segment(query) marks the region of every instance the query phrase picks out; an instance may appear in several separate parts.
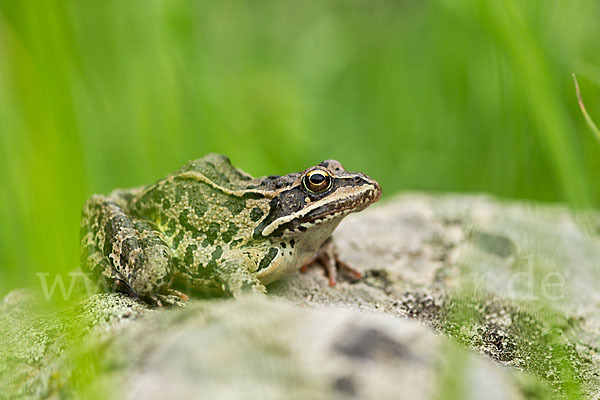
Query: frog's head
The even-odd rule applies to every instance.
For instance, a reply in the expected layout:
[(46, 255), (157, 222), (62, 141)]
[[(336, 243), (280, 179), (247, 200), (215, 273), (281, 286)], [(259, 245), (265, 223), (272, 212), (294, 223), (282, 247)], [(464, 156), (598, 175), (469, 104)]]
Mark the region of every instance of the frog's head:
[(270, 210), (268, 214), (255, 229), (254, 237), (312, 237), (317, 241), (323, 241), (330, 235), (344, 217), (350, 213), (360, 211), (381, 198), (381, 188), (378, 182), (363, 173), (345, 171), (341, 164), (335, 160), (327, 160), (302, 172), (279, 177), (272, 177), (262, 178), (262, 187), (271, 193)]

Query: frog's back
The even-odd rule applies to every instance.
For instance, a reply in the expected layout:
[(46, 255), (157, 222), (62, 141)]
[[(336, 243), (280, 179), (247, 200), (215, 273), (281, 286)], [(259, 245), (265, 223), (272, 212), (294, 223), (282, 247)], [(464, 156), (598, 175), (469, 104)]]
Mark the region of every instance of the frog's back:
[(257, 218), (268, 213), (268, 201), (265, 201), (262, 194), (253, 190), (243, 190), (255, 183), (254, 179), (244, 172), (232, 166), (228, 158), (218, 154), (211, 154), (189, 162), (175, 173), (143, 189), (141, 193), (132, 203), (130, 208), (133, 215), (143, 220), (152, 222), (165, 237), (165, 241), (173, 249), (175, 257), (185, 264), (184, 269), (196, 273), (204, 266), (215, 264), (220, 256), (228, 249), (244, 243), (251, 239)]
[(188, 162), (177, 172), (144, 189), (142, 193), (132, 204), (132, 213), (142, 219), (153, 223), (171, 249), (175, 263), (179, 272), (193, 278), (202, 285), (209, 285), (211, 277), (219, 268), (230, 252), (236, 252), (239, 247), (251, 240), (257, 218), (268, 213), (268, 201), (264, 200), (262, 194), (253, 190), (243, 190), (254, 184), (254, 179), (244, 172), (232, 166), (228, 158), (218, 154), (210, 154), (199, 159)]
[[(217, 219), (228, 220), (234, 217), (242, 211), (245, 205), (245, 199), (239, 197), (235, 194), (253, 181), (252, 177), (241, 170), (233, 167), (227, 156), (219, 154), (211, 153), (201, 158), (190, 161), (175, 173), (155, 183), (144, 188), (131, 205), (131, 209), (137, 216), (156, 222), (161, 226), (168, 226), (172, 229), (166, 229), (165, 234), (170, 237), (182, 229), (189, 230), (202, 230), (202, 224), (207, 225)], [(218, 207), (225, 207), (229, 212), (219, 212)]]
[(232, 190), (246, 189), (254, 178), (240, 169), (233, 166), (227, 156), (215, 153), (210, 153), (203, 157), (195, 160), (190, 161), (183, 166), (175, 175), (190, 173), (198, 173), (204, 176), (211, 182), (219, 186)]

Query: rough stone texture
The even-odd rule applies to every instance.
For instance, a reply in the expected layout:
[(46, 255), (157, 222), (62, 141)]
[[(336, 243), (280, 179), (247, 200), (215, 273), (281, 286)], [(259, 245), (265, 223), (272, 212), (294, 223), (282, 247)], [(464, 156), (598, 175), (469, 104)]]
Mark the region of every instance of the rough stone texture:
[(98, 294), (74, 306), (57, 307), (42, 300), (41, 296), (29, 290), (19, 289), (9, 293), (0, 304), (0, 373), (0, 398), (46, 398), (58, 393), (70, 384), (72, 361), (70, 351), (84, 342), (91, 340), (97, 336), (110, 337), (114, 334), (116, 327), (122, 327), (144, 315), (155, 313), (147, 305), (136, 300), (115, 294)]
[(192, 301), (186, 309), (153, 310), (139, 301), (116, 294), (98, 294), (73, 306), (50, 307), (22, 289), (10, 293), (0, 305), (0, 398), (93, 398), (161, 398), (177, 396), (211, 398), (324, 398), (422, 399), (455, 398), (517, 399), (526, 398), (598, 398), (600, 319), (597, 312), (600, 295), (595, 289), (600, 260), (597, 215), (572, 215), (561, 207), (505, 203), (483, 196), (406, 194), (346, 219), (334, 236), (343, 258), (366, 275), (360, 281), (341, 277), (336, 288), (329, 287), (321, 269), (314, 268), (305, 274), (296, 274), (270, 286), (268, 296)]
[[(44, 326), (62, 326), (62, 333), (39, 329), (39, 336), (47, 347), (20, 348), (14, 353), (25, 355), (18, 364), (29, 368), (16, 378), (27, 379), (27, 391), (10, 392), (32, 398), (59, 397), (88, 398), (92, 397), (138, 399), (194, 398), (201, 394), (203, 398), (318, 399), (430, 399), (445, 395), (443, 386), (437, 383), (447, 375), (451, 378), (456, 361), (461, 365), (460, 373), (467, 383), (461, 391), (461, 398), (479, 398), (490, 389), (496, 399), (524, 399), (523, 388), (536, 385), (530, 377), (519, 376), (478, 355), (471, 354), (415, 321), (384, 315), (325, 305), (318, 308), (296, 307), (284, 301), (260, 297), (192, 302), (188, 308), (157, 312), (146, 309), (138, 302), (119, 294), (94, 296), (83, 305), (79, 321), (44, 323)], [(21, 339), (23, 343), (39, 343), (38, 339)], [(15, 374), (4, 370), (5, 377)]]
[(563, 207), (501, 202), (486, 196), (462, 196), (407, 194), (358, 215), (350, 216), (337, 231), (335, 237), (344, 259), (364, 272), (366, 277), (357, 284), (344, 283), (335, 288), (318, 288), (314, 280), (321, 280), (318, 272), (292, 277), (271, 287), (271, 293), (305, 305), (327, 303), (354, 304), (360, 308), (418, 319), (498, 361), (533, 373), (562, 391), (570, 391), (574, 380), (579, 386), (578, 390), (593, 398), (599, 397), (598, 378), (600, 363), (598, 356), (600, 324), (598, 309), (600, 294), (595, 288), (600, 272), (600, 246), (597, 215), (574, 215)]

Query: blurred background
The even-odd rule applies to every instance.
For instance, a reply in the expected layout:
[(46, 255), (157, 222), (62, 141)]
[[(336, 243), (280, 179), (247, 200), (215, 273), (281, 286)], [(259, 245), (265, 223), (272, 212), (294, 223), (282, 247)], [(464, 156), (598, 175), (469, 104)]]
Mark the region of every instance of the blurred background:
[(1, 0), (0, 7), (0, 297), (14, 287), (40, 283), (35, 272), (62, 273), (77, 269), (79, 256), (78, 234), (81, 205), (90, 194), (151, 183), (207, 152), (227, 153), (235, 165), (256, 176), (298, 171), (329, 157), (339, 159), (348, 169), (364, 171), (382, 183), (385, 198), (404, 190), (486, 192), (502, 197), (594, 207), (600, 203), (600, 146), (587, 128), (576, 101), (571, 74), (577, 73), (588, 111), (600, 120), (600, 3), (593, 1), (357, 1), (261, 1), (109, 0), (84, 2), (73, 0), (17, 1)]

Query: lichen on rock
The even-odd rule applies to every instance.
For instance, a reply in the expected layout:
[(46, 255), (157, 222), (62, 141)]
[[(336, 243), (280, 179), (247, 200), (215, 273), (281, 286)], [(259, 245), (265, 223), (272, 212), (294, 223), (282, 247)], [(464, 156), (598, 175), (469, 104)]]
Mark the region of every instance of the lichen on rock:
[(342, 258), (365, 274), (359, 281), (342, 275), (336, 287), (330, 288), (321, 270), (314, 268), (271, 284), (267, 296), (191, 300), (187, 308), (158, 310), (123, 294), (96, 294), (78, 303), (54, 307), (25, 289), (13, 291), (0, 304), (0, 398), (153, 398), (176, 397), (241, 398), (382, 399), (492, 398), (511, 399), (542, 398), (593, 398), (599, 395), (598, 335), (600, 328), (597, 310), (599, 295), (595, 287), (600, 248), (597, 236), (562, 207), (501, 202), (484, 196), (406, 194), (345, 220), (334, 235)]

